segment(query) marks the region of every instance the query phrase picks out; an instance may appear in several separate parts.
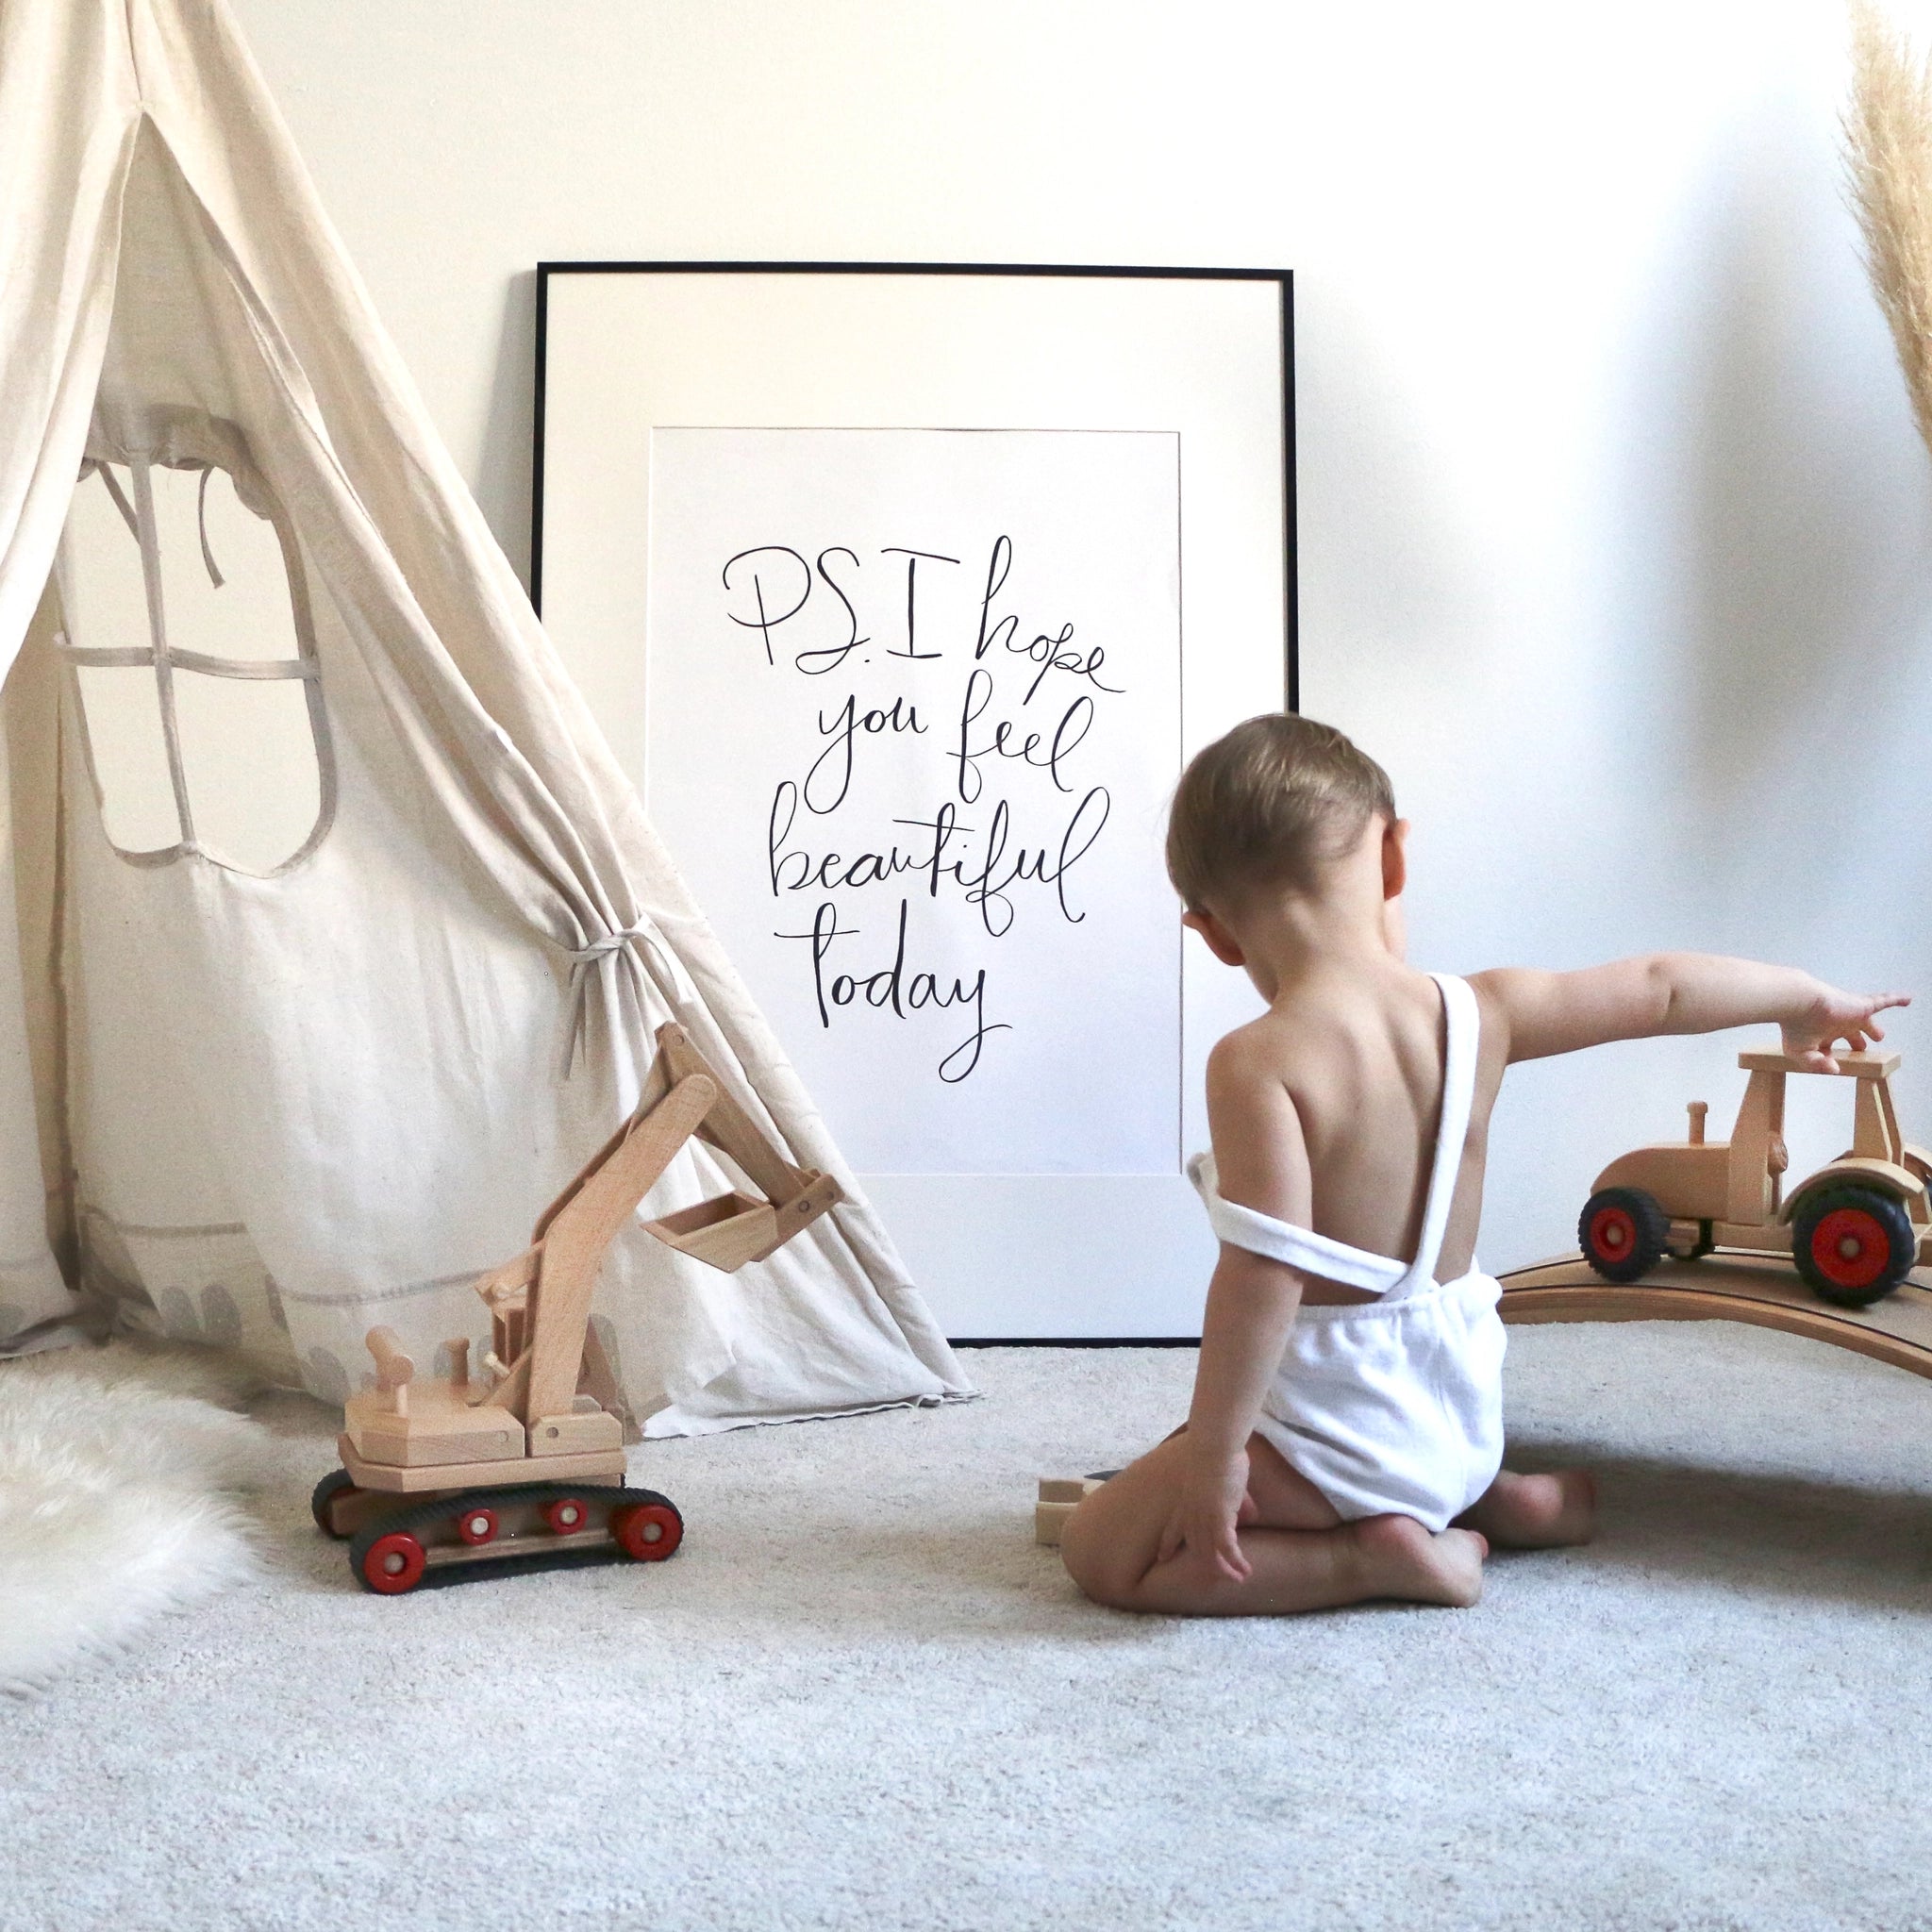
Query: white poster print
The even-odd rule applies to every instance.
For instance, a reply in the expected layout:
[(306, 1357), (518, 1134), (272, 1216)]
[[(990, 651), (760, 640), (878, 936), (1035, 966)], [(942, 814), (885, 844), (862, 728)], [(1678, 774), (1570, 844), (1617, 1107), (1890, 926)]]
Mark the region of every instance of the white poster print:
[(1180, 963), (1178, 909), (1160, 861), (1165, 803), (1179, 771), (1178, 438), (1155, 432), (658, 428), (652, 437), (646, 735), (647, 803), (653, 818), (857, 1170), (874, 1174), (1174, 1174), (1179, 1158)]

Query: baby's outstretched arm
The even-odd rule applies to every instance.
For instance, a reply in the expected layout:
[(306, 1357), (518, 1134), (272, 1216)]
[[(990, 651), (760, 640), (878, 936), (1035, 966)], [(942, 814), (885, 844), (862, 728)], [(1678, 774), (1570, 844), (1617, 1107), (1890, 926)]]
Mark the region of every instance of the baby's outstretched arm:
[(1874, 1018), (1880, 1011), (1910, 1003), (1907, 993), (1845, 993), (1797, 969), (1694, 953), (1666, 953), (1637, 957), (1571, 973), (1503, 968), (1474, 975), (1471, 983), (1507, 1029), (1509, 1062), (1561, 1054), (1617, 1040), (1706, 1032), (1754, 1024), (1780, 1024), (1785, 1051), (1820, 1074), (1838, 1071), (1833, 1049), (1841, 1041), (1854, 1052), (1885, 1036)]

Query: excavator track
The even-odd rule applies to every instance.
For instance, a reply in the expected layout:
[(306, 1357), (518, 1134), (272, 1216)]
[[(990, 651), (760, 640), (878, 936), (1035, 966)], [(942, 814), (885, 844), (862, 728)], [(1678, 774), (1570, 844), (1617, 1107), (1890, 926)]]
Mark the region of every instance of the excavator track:
[(684, 1533), (681, 1515), (666, 1497), (653, 1491), (591, 1484), (547, 1483), (512, 1485), (445, 1492), (368, 1517), (349, 1541), (349, 1567), (359, 1585), (375, 1594), (395, 1595), (474, 1580), (610, 1562), (663, 1560), (675, 1551)]

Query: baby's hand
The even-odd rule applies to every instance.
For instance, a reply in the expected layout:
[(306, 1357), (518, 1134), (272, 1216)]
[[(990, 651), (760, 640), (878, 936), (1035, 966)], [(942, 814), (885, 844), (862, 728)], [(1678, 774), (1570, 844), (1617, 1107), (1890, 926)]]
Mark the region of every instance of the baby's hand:
[(1230, 1457), (1198, 1454), (1191, 1456), (1180, 1496), (1162, 1533), (1156, 1562), (1168, 1562), (1184, 1548), (1195, 1554), (1206, 1568), (1239, 1583), (1248, 1580), (1252, 1567), (1241, 1549), (1236, 1531), (1247, 1502), (1248, 1458), (1244, 1449)]
[(1884, 1034), (1872, 1016), (1883, 1010), (1910, 1004), (1909, 993), (1856, 994), (1821, 984), (1812, 1004), (1799, 1020), (1782, 1024), (1784, 1053), (1804, 1062), (1808, 1071), (1834, 1074), (1840, 1070), (1832, 1048), (1841, 1039), (1851, 1051), (1863, 1051), (1870, 1041), (1883, 1040)]

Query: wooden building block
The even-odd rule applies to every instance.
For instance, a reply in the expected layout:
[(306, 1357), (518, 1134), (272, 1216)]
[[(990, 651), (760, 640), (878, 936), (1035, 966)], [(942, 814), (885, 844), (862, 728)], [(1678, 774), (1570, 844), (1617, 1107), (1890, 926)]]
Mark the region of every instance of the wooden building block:
[(1065, 1522), (1085, 1496), (1100, 1487), (1103, 1478), (1091, 1477), (1040, 1478), (1035, 1515), (1035, 1537), (1038, 1545), (1058, 1547)]
[(1036, 1504), (1035, 1518), (1035, 1539), (1038, 1545), (1048, 1547), (1058, 1547), (1065, 1520), (1077, 1506), (1070, 1502), (1041, 1502)]
[(1093, 1479), (1085, 1477), (1064, 1478), (1042, 1478), (1039, 1482), (1038, 1499), (1042, 1502), (1066, 1503), (1078, 1503), (1095, 1485)]

